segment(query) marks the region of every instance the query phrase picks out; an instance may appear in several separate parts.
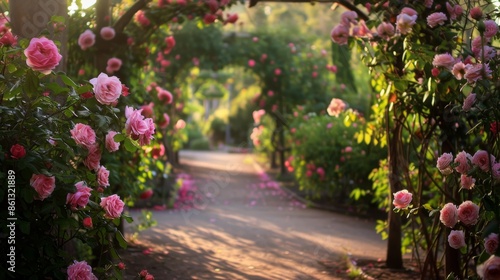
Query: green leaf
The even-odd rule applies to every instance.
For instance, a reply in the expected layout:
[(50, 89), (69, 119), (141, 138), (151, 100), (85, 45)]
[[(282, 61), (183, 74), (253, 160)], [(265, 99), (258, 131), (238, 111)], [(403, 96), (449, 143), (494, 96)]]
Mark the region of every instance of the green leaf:
[(122, 216), (125, 220), (126, 221), (129, 223), (132, 223), (134, 221), (132, 217), (131, 216), (123, 215)]
[(129, 138), (130, 137), (126, 137), (124, 142), (125, 148), (127, 151), (132, 152), (136, 152), (138, 148), (139, 148), (137, 143)]
[(116, 134), (113, 138), (114, 141), (117, 142), (121, 142), (125, 140), (126, 138), (124, 134)]
[(72, 80), (67, 76), (62, 74), (61, 73), (60, 77), (64, 84), (65, 84), (71, 87), (78, 88), (78, 85)]
[(125, 248), (127, 247), (127, 243), (122, 234), (120, 231), (116, 231), (115, 236), (118, 243), (121, 248)]

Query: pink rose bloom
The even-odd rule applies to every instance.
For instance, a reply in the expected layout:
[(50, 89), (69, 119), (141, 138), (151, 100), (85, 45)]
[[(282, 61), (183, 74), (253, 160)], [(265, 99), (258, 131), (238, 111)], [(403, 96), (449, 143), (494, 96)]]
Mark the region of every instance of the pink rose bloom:
[(386, 22), (382, 22), (377, 28), (378, 36), (385, 40), (389, 40), (395, 34), (395, 30), (394, 26), (390, 23)]
[(484, 20), (484, 22), (483, 22), (485, 26), (484, 36), (489, 39), (493, 37), (497, 34), (498, 30), (498, 26), (494, 20)]
[(395, 193), (394, 194), (393, 205), (398, 209), (404, 209), (408, 207), (412, 200), (412, 194), (406, 190), (402, 190)]
[(462, 174), (460, 178), (460, 184), (463, 189), (471, 190), (475, 185), (475, 181), (477, 181), (472, 177), (468, 176), (464, 174)]
[(327, 109), (327, 113), (331, 116), (333, 116), (337, 117), (346, 109), (346, 105), (342, 100), (337, 98), (333, 98), (330, 103)]
[(152, 116), (154, 112), (153, 107), (154, 109), (154, 104), (155, 103), (151, 102), (150, 103), (146, 105), (142, 105), (141, 107), (142, 111), (141, 114), (145, 117), (150, 117)]
[(259, 124), (261, 121), (262, 116), (264, 116), (266, 112), (265, 111), (264, 109), (259, 109), (261, 110), (257, 110), (252, 112), (252, 116), (254, 121), (254, 123)]
[(186, 122), (184, 120), (180, 119), (176, 122), (176, 123), (174, 127), (177, 130), (184, 129), (186, 125)]
[(25, 150), (24, 146), (23, 146), (19, 144), (15, 144), (11, 146), (10, 150), (11, 158), (15, 159), (19, 159), (24, 158), (26, 154), (26, 150)]
[(465, 174), (472, 168), (470, 164), (471, 159), (472, 161), (472, 156), (468, 153), (464, 151), (462, 151), (457, 154), (455, 159), (454, 162), (459, 164), (459, 165), (455, 167), (455, 171), (459, 172), (461, 174)]
[(110, 172), (103, 166), (100, 166), (97, 172), (97, 182), (99, 187), (107, 187), (110, 185), (109, 182), (109, 176)]
[(403, 9), (402, 7), (401, 14), (405, 14), (409, 16), (416, 16), (418, 15), (417, 11), (416, 11), (413, 9), (408, 7), (404, 7)]
[(407, 34), (411, 31), (414, 24), (416, 23), (417, 15), (411, 15), (401, 12), (402, 13), (397, 16), (396, 22), (396, 26), (397, 30), (399, 30), (401, 34)]
[(351, 151), (353, 150), (351, 146), (347, 146), (344, 151), (347, 153), (353, 152)]
[(250, 67), (254, 67), (256, 63), (255, 60), (251, 59), (249, 60), (248, 61), (248, 66)]
[(68, 193), (66, 199), (66, 204), (69, 204), (71, 209), (73, 210), (77, 210), (79, 208), (84, 208), (88, 203), (89, 199), (91, 195), (91, 191), (92, 189), (88, 187), (84, 181), (79, 182), (75, 184), (76, 189), (76, 193)]
[(456, 5), (452, 6), (448, 1), (446, 4), (447, 11), (450, 17), (450, 20), (455, 20), (463, 13), (463, 9), (460, 5)]
[(479, 206), (478, 206), (471, 201), (464, 201), (458, 208), (458, 215), (459, 221), (463, 223), (465, 225), (475, 225), (479, 217)]
[(493, 178), (498, 179), (496, 180), (500, 179), (500, 163), (494, 163), (492, 167), (492, 174)]
[[(6, 31), (0, 38), (0, 46), (13, 46), (17, 44), (17, 36), (14, 36), (11, 31)], [(1, 35), (1, 31), (0, 33)]]
[(474, 104), (476, 99), (476, 94), (474, 93), (472, 93), (468, 95), (464, 101), (462, 108), (465, 112), (471, 111), (470, 110)]
[(146, 27), (150, 25), (151, 23), (149, 19), (146, 16), (143, 10), (139, 10), (135, 15), (135, 19), (142, 27)]
[(277, 68), (274, 70), (274, 74), (277, 76), (281, 75), (282, 72), (281, 69)]
[(86, 167), (90, 170), (94, 170), (97, 171), (100, 165), (101, 153), (100, 149), (98, 144), (91, 145), (93, 146), (88, 147), (88, 152), (87, 156), (84, 160), (83, 162)]
[(498, 247), (499, 242), (498, 235), (497, 233), (490, 233), (484, 240), (485, 251), (489, 254), (491, 255), (495, 254), (496, 251)]
[(168, 114), (166, 113), (164, 113), (163, 116), (163, 121), (160, 122), (159, 125), (160, 128), (165, 128), (169, 125), (170, 121), (170, 118)]
[(439, 25), (443, 25), (447, 19), (447, 17), (444, 13), (440, 12), (436, 12), (431, 14), (427, 17), (427, 24), (432, 28), (433, 28)]
[(88, 29), (82, 33), (79, 37), (78, 41), (78, 45), (80, 46), (82, 50), (85, 50), (91, 47), (95, 44), (95, 34), (89, 29)]
[(134, 109), (131, 107), (126, 106), (125, 111), (125, 115), (127, 119), (126, 124), (125, 122), (125, 127), (127, 135), (132, 136), (132, 138), (137, 139), (140, 135), (145, 133), (149, 128), (148, 124), (145, 122), (144, 117), (141, 113), (142, 113), (142, 109), (138, 110)]
[(473, 7), (470, 11), (470, 15), (473, 19), (477, 20), (481, 19), (483, 15), (482, 12), (481, 8), (479, 7)]
[(114, 28), (113, 28), (109, 26), (107, 27), (103, 27), (100, 32), (101, 37), (105, 40), (111, 40), (116, 36)]
[(171, 104), (173, 100), (173, 96), (172, 93), (167, 90), (163, 89), (159, 87), (157, 87), (157, 92), (158, 90), (157, 96), (159, 100), (163, 102), (163, 104)]
[(446, 227), (453, 228), (458, 222), (458, 210), (456, 206), (452, 203), (448, 203), (443, 206), (443, 207), (440, 212), (440, 220)]
[(348, 29), (351, 25), (355, 25), (358, 23), (357, 20), (358, 16), (356, 12), (354, 11), (346, 11), (341, 14), (341, 24), (347, 27)]
[(462, 62), (457, 62), (457, 63), (453, 65), (452, 72), (452, 73), (458, 81), (459, 80), (463, 79), (463, 78), (465, 74), (465, 64)]
[(54, 42), (46, 38), (42, 37), (43, 38), (32, 38), (28, 47), (23, 51), (27, 59), (26, 63), (32, 70), (40, 72), (46, 75), (50, 74), (54, 68), (58, 65), (62, 57), (59, 53), (58, 49)]
[(498, 257), (494, 255), (492, 255), (492, 256), (482, 264), (477, 266), (477, 272), (480, 277), (484, 280), (495, 280), (500, 279), (500, 257)]
[(96, 135), (93, 129), (88, 125), (80, 123), (77, 123), (71, 131), (70, 129), (71, 137), (74, 139), (76, 143), (77, 144), (85, 147), (88, 148), (96, 143)]
[(169, 36), (165, 38), (166, 47), (168, 50), (172, 50), (175, 47), (176, 43), (174, 36)]
[(471, 65), (471, 64), (466, 65), (465, 71), (464, 78), (467, 79), (468, 83), (472, 84), (476, 82), (478, 80), (485, 78), (491, 78), (491, 74), (492, 72), (490, 69), (488, 64), (484, 64), (478, 63), (479, 64), (475, 64)]
[(107, 197), (103, 197), (102, 196), (100, 205), (105, 211), (105, 217), (109, 219), (112, 219), (120, 217), (120, 216), (123, 211), (124, 206), (124, 202), (122, 201), (118, 195), (115, 194)]
[(155, 132), (155, 126), (153, 120), (150, 118), (148, 118), (144, 120), (148, 126), (148, 128), (145, 132), (144, 134), (139, 135), (139, 137), (138, 141), (141, 146), (145, 145), (149, 145), (151, 140), (152, 140)]
[(461, 230), (451, 230), (451, 231), (448, 237), (448, 242), (450, 246), (451, 247), (455, 249), (459, 249), (462, 247), (466, 246), (464, 232)]
[(450, 153), (444, 153), (438, 158), (437, 163), (437, 167), (439, 170), (443, 175), (447, 175), (451, 174), (453, 170), (450, 165), (453, 161), (453, 155)]
[(118, 150), (120, 146), (120, 143), (114, 141), (114, 136), (119, 133), (115, 132), (117, 131), (109, 131), (106, 136), (105, 139), (105, 145), (106, 149), (110, 152), (114, 152)]
[(122, 65), (122, 60), (118, 58), (114, 57), (113, 57), (109, 59), (108, 58), (106, 70), (109, 74), (112, 74), (114, 72), (119, 71)]
[(330, 36), (333, 41), (334, 42), (340, 45), (344, 45), (347, 44), (349, 36), (349, 29), (344, 25), (340, 24), (338, 25), (332, 29)]
[(38, 195), (39, 196), (34, 199), (41, 200), (43, 200), (42, 201), (51, 195), (55, 188), (55, 177), (53, 176), (46, 176), (42, 174), (33, 174), (30, 180), (30, 185), (34, 188)]
[(102, 73), (96, 78), (94, 78), (89, 81), (93, 86), (94, 93), (96, 98), (98, 102), (104, 105), (111, 105), (115, 103), (121, 95), (122, 91), (122, 85), (119, 79), (114, 76), (108, 77), (108, 74)]
[(488, 152), (484, 150), (478, 150), (472, 157), (471, 161), (473, 165), (478, 166), (482, 171), (487, 172), (490, 170), (490, 166), (493, 166), (495, 162), (495, 157), (492, 155), (488, 155)]
[(77, 262), (75, 259), (74, 263), (67, 268), (68, 280), (97, 280), (97, 278), (92, 272), (92, 267), (85, 262), (87, 261), (83, 261)]
[(456, 62), (456, 60), (453, 56), (448, 53), (443, 53), (445, 54), (439, 54), (434, 56), (432, 63), (433, 66), (438, 67), (443, 67), (451, 71), (453, 68)]

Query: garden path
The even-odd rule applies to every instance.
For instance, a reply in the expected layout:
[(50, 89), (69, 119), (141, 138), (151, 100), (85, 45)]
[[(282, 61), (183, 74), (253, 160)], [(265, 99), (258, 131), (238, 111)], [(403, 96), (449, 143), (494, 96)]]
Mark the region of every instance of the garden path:
[[(288, 192), (280, 188), (277, 182), (271, 180), (254, 160), (252, 155), (234, 153), (181, 151), (180, 158), (183, 170), (191, 176), (200, 196), (192, 210), (163, 210), (154, 211), (154, 219), (158, 220), (158, 225), (140, 233), (138, 241), (149, 250), (135, 253), (136, 258), (144, 258), (143, 254), (157, 254), (156, 258), (161, 260), (160, 265), (145, 268), (158, 279), (317, 279), (341, 279), (339, 272), (341, 259), (350, 254), (354, 257), (377, 259), (384, 258), (386, 245), (374, 231), (374, 222), (322, 210), (306, 208), (304, 204), (298, 201)], [(140, 211), (131, 211), (131, 215), (136, 218), (140, 215)]]

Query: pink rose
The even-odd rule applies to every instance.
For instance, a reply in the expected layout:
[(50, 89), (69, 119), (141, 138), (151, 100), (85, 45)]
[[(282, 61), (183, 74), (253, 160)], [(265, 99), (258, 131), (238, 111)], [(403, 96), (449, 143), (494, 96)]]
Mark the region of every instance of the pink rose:
[(396, 22), (396, 26), (397, 30), (399, 30), (401, 34), (408, 34), (412, 29), (413, 25), (415, 25), (417, 17), (417, 15), (410, 15), (402, 12), (402, 13), (397, 16)]
[(462, 62), (457, 62), (454, 66), (453, 64), (452, 73), (458, 81), (459, 80), (463, 79), (465, 74), (465, 64)]
[(186, 126), (186, 122), (184, 120), (180, 119), (179, 119), (174, 126), (175, 129), (178, 130), (184, 129)]
[(480, 20), (482, 17), (483, 16), (482, 11), (480, 7), (474, 7), (470, 10), (470, 14), (471, 18), (472, 18), (476, 20)]
[(93, 226), (93, 222), (91, 217), (85, 217), (82, 222), (83, 226), (86, 228), (92, 228)]
[(390, 23), (386, 22), (383, 22), (378, 25), (377, 30), (378, 36), (385, 40), (389, 40), (395, 34), (395, 30), (394, 26)]
[(78, 280), (82, 279), (89, 280), (97, 280), (97, 278), (92, 272), (92, 266), (88, 265), (86, 261), (82, 261), (78, 262), (75, 259), (74, 263), (67, 268), (68, 280)]
[(457, 224), (458, 220), (458, 210), (456, 206), (452, 203), (448, 203), (443, 206), (443, 207), (440, 212), (440, 221), (447, 227), (452, 228)]
[(26, 62), (29, 67), (35, 71), (38, 71), (46, 75), (50, 74), (53, 69), (57, 66), (62, 58), (58, 51), (58, 49), (54, 42), (46, 38), (42, 37), (43, 38), (32, 38), (28, 47), (24, 51), (24, 53), (27, 58)]
[(159, 127), (161, 128), (165, 128), (169, 125), (170, 121), (170, 118), (168, 114), (166, 113), (164, 113), (163, 116), (163, 120), (159, 123)]
[(256, 110), (252, 112), (252, 116), (254, 121), (254, 123), (259, 124), (261, 121), (262, 116), (266, 113), (264, 109), (259, 109), (261, 110)]
[(134, 109), (131, 107), (126, 106), (125, 111), (125, 115), (127, 119), (126, 124), (125, 122), (125, 127), (127, 135), (131, 136), (136, 139), (138, 138), (140, 134), (144, 134), (148, 129), (149, 127), (147, 123), (145, 122), (144, 117), (141, 113), (142, 113), (142, 109), (138, 110)]
[(113, 57), (109, 59), (108, 58), (106, 70), (109, 74), (115, 73), (113, 72), (119, 71), (122, 65), (122, 60), (118, 58), (114, 57)]
[(482, 171), (487, 172), (490, 170), (490, 166), (494, 166), (493, 165), (495, 161), (495, 157), (493, 155), (489, 155), (487, 151), (483, 150), (478, 150), (472, 157), (471, 161), (473, 165), (478, 166)]
[(346, 106), (346, 105), (342, 100), (337, 98), (333, 98), (330, 103), (327, 109), (327, 113), (331, 116), (333, 116), (337, 117), (345, 110)]
[(66, 199), (66, 204), (69, 204), (71, 209), (75, 210), (78, 208), (84, 208), (88, 203), (89, 199), (91, 195), (91, 191), (92, 189), (88, 187), (84, 181), (79, 182), (75, 184), (76, 189), (76, 193), (68, 193)]
[(141, 114), (145, 117), (150, 117), (152, 116), (154, 112), (153, 107), (154, 109), (154, 104), (155, 103), (151, 102), (150, 103), (146, 105), (142, 105), (141, 107), (142, 111)]
[(96, 144), (89, 147), (88, 148), (88, 154), (86, 158), (85, 158), (83, 162), (86, 167), (90, 170), (94, 170), (97, 171), (100, 165), (101, 153), (100, 148), (99, 150), (99, 145)]
[(484, 20), (484, 22), (483, 22), (485, 26), (484, 36), (487, 38), (491, 38), (495, 36), (497, 34), (498, 30), (498, 26), (494, 20)]
[(143, 134), (139, 135), (139, 137), (138, 141), (141, 146), (148, 145), (150, 144), (150, 142), (154, 137), (153, 138), (155, 131), (155, 125), (152, 119), (150, 118), (148, 118), (144, 120), (148, 126), (148, 128)]
[(418, 15), (417, 11), (416, 11), (413, 9), (408, 7), (404, 7), (403, 9), (402, 7), (401, 14), (405, 14), (411, 16), (416, 16)]
[(19, 144), (14, 144), (10, 149), (11, 158), (15, 159), (19, 159), (24, 158), (26, 154), (26, 150), (25, 150), (24, 146), (23, 146)]
[(120, 216), (123, 211), (124, 206), (124, 202), (122, 201), (118, 195), (115, 194), (107, 197), (103, 197), (102, 196), (100, 205), (105, 211), (105, 217), (109, 219), (112, 219), (120, 217)]
[(281, 75), (282, 72), (280, 68), (276, 68), (274, 71), (274, 74), (277, 76)]
[(471, 190), (475, 185), (475, 181), (477, 181), (472, 177), (468, 176), (464, 174), (462, 174), (460, 178), (460, 184), (463, 189)]
[(450, 165), (453, 161), (453, 155), (450, 153), (444, 153), (438, 158), (437, 163), (437, 167), (442, 174), (444, 175), (448, 175), (452, 173), (454, 171), (453, 170)]
[(255, 60), (251, 59), (249, 60), (248, 61), (248, 66), (250, 67), (254, 67), (256, 63)]
[(479, 206), (478, 206), (471, 201), (464, 201), (458, 208), (458, 215), (459, 221), (465, 225), (475, 225), (479, 217)]
[(456, 60), (452, 55), (448, 53), (443, 53), (445, 54), (438, 54), (434, 56), (432, 63), (433, 66), (438, 67), (443, 67), (451, 71), (456, 62)]
[(109, 182), (109, 176), (110, 172), (103, 166), (100, 166), (97, 172), (97, 182), (99, 187), (106, 187), (110, 185)]
[(146, 16), (143, 10), (139, 10), (135, 15), (135, 19), (142, 27), (146, 27), (150, 25), (151, 23), (149, 19)]
[(466, 98), (463, 103), (462, 109), (466, 112), (470, 111), (470, 110), (474, 104), (476, 100), (476, 94), (474, 93), (470, 93)]
[(109, 27), (103, 27), (100, 32), (101, 37), (105, 40), (112, 40), (115, 36), (115, 32), (114, 28), (107, 26)]
[(157, 92), (158, 90), (157, 96), (159, 100), (163, 102), (163, 104), (171, 104), (173, 100), (173, 96), (172, 93), (167, 90), (163, 89), (159, 87), (157, 87)]
[[(15, 36), (9, 31), (6, 32), (2, 34), (0, 38), (0, 46), (13, 46), (17, 44), (17, 36)], [(1, 31), (0, 33), (1, 35)]]
[(427, 24), (432, 28), (436, 27), (438, 25), (443, 25), (447, 19), (447, 17), (444, 13), (440, 12), (436, 12), (431, 14), (427, 17)]
[(466, 174), (472, 167), (470, 163), (472, 159), (472, 156), (466, 152), (464, 151), (462, 151), (458, 153), (454, 161), (454, 162), (459, 165), (455, 167), (455, 171), (456, 171), (461, 174)]
[(403, 209), (407, 208), (410, 204), (412, 200), (412, 194), (406, 190), (402, 190), (395, 193), (394, 194), (393, 205), (398, 209)]
[(495, 280), (500, 279), (500, 257), (493, 255), (491, 257), (482, 264), (477, 266), (477, 272), (480, 277), (484, 280)]
[(500, 178), (500, 163), (494, 163), (492, 167), (492, 168), (491, 172), (494, 179), (499, 180)]
[(96, 143), (96, 135), (93, 129), (88, 125), (80, 123), (77, 123), (71, 131), (70, 129), (71, 137), (75, 140), (76, 144), (77, 144), (88, 148)]
[(485, 251), (489, 254), (491, 255), (495, 254), (495, 253), (497, 250), (499, 242), (498, 235), (497, 233), (490, 233), (484, 240)]
[(491, 78), (491, 74), (492, 72), (488, 64), (476, 63), (478, 64), (470, 64), (466, 65), (465, 70), (464, 78), (467, 79), (468, 83), (472, 84), (479, 80), (486, 78)]
[(78, 41), (78, 45), (80, 46), (82, 50), (85, 50), (91, 47), (95, 44), (95, 34), (90, 30), (88, 29), (82, 33), (79, 37)]
[(114, 141), (114, 136), (119, 133), (115, 132), (117, 131), (109, 131), (106, 136), (105, 139), (105, 145), (106, 149), (110, 152), (114, 152), (118, 150), (120, 146), (120, 143)]
[(352, 25), (357, 25), (358, 21), (357, 20), (358, 16), (356, 12), (354, 11), (346, 11), (341, 14), (341, 24), (349, 28)]
[(462, 247), (466, 246), (465, 242), (465, 238), (464, 233), (462, 230), (451, 230), (451, 231), (448, 237), (448, 242), (450, 246), (451, 247), (455, 249), (459, 249)]
[(30, 185), (34, 188), (38, 195), (39, 196), (34, 199), (41, 200), (43, 200), (42, 201), (51, 195), (55, 188), (55, 177), (53, 176), (46, 176), (42, 174), (33, 174), (30, 180)]
[(108, 77), (108, 74), (102, 73), (96, 78), (94, 78), (89, 81), (93, 86), (94, 93), (96, 98), (98, 102), (104, 105), (112, 105), (120, 96), (122, 92), (122, 84), (118, 78), (114, 76)]
[(344, 25), (340, 24), (338, 25), (332, 29), (330, 36), (333, 41), (334, 42), (340, 45), (344, 45), (347, 44), (349, 36), (349, 29)]

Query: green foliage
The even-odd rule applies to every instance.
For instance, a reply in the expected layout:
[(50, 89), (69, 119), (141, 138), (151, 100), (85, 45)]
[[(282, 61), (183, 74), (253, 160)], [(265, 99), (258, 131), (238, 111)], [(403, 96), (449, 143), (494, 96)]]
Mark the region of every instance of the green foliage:
[(378, 148), (354, 141), (354, 137), (364, 120), (353, 111), (347, 111), (336, 117), (325, 115), (318, 116), (314, 114), (298, 115), (292, 125), (293, 141), (290, 164), (301, 188), (314, 196), (328, 195), (344, 202), (354, 189), (365, 192), (370, 190), (371, 185), (367, 178), (372, 169), (377, 166), (379, 160), (384, 157), (384, 153)]

